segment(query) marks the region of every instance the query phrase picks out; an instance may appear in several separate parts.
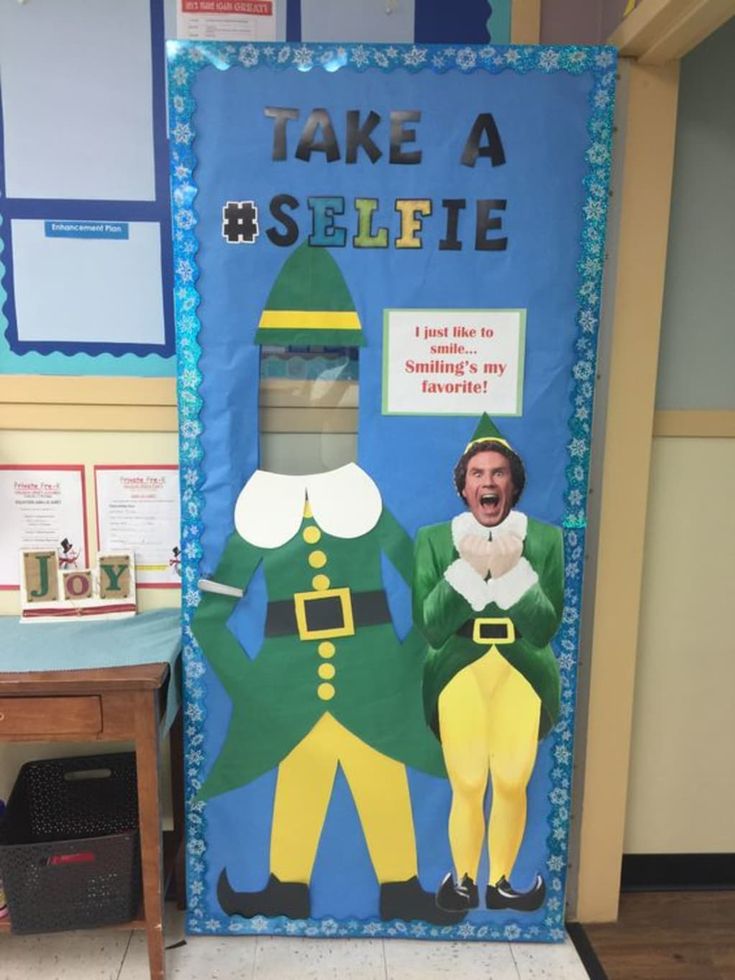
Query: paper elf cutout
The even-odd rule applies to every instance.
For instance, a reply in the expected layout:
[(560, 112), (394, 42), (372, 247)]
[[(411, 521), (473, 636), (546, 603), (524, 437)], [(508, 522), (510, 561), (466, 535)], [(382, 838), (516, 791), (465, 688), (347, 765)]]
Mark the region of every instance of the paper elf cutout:
[[(203, 594), (192, 623), (193, 633), (234, 704), (226, 741), (200, 793), (203, 800), (244, 785), (277, 766), (278, 770), (271, 829), (269, 878), (260, 891), (235, 891), (229, 877), (237, 868), (222, 868), (218, 882), (218, 900), (226, 915), (310, 917), (310, 880), (338, 766), (342, 768), (353, 797), (380, 890), (379, 912), (382, 919), (418, 919), (445, 926), (459, 922), (465, 912), (441, 910), (419, 881), (416, 843), (406, 765), (440, 777), (445, 774), (440, 746), (425, 720), (421, 692), (424, 645), (414, 628), (402, 642), (397, 638), (383, 587), (380, 555), (384, 553), (410, 585), (413, 542), (383, 504), (378, 488), (368, 474), (352, 463), (333, 471), (305, 476), (287, 476), (256, 470), (241, 492), (235, 508), (235, 526), (213, 575), (199, 584)], [(286, 261), (268, 299), (255, 342), (274, 343), (362, 344), (360, 324), (341, 272), (328, 251), (303, 244)], [(251, 660), (226, 623), (259, 564), (263, 563), (268, 601), (263, 646)]]
[(564, 592), (562, 535), (559, 529), (530, 518), (515, 508), (526, 481), (521, 459), (485, 414), (459, 460), (454, 472), (456, 488), (469, 509), (450, 521), (422, 528), (417, 533), (414, 572), (414, 619), (430, 646), (423, 677), (426, 717), (441, 739), (452, 793), (449, 833), (455, 876), (448, 872), (437, 894), (437, 903), (448, 910), (468, 910), (479, 906), (477, 875), (485, 833), (484, 799), (489, 775), (493, 788), (488, 831), (489, 881), (486, 891), (487, 908), (535, 911), (545, 899), (545, 884), (539, 874), (527, 891), (517, 891), (510, 883), (526, 825), (526, 791), (535, 764), (538, 740), (545, 736), (558, 718), (560, 701), (560, 671), (549, 643), (561, 624)]
[(341, 271), (327, 249), (309, 246), (305, 241), (286, 261), (268, 297), (255, 336), (255, 344), (281, 345), (360, 346), (364, 344), (360, 321)]

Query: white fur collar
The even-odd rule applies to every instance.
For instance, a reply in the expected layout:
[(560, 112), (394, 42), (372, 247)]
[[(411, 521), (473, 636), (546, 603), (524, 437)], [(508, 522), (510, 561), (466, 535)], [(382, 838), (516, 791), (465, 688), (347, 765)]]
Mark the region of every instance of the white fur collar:
[(236, 529), (241, 536), (252, 545), (265, 548), (276, 548), (286, 543), (297, 533), (302, 523), (304, 507), (307, 496), (316, 522), (322, 530), (333, 536), (343, 538), (355, 538), (367, 533), (378, 523), (382, 509), (382, 500), (377, 486), (368, 474), (353, 462), (337, 469), (323, 473), (291, 476), (258, 470), (251, 476), (238, 496), (234, 516)]
[(493, 528), (488, 528), (479, 523), (474, 517), (470, 511), (465, 511), (454, 517), (451, 523), (452, 538), (455, 550), (458, 550), (458, 543), (467, 535), (477, 535), (487, 539), (489, 531), (492, 531), (493, 537), (503, 534), (512, 533), (524, 541), (527, 533), (528, 517), (523, 513), (512, 509), (504, 520)]

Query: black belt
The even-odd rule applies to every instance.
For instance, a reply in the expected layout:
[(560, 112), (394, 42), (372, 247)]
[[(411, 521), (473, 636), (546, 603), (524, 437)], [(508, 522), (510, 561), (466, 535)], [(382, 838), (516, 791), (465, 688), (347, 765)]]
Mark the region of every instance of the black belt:
[(335, 638), (341, 636), (353, 635), (357, 628), (391, 622), (391, 616), (384, 589), (365, 592), (352, 592), (348, 587), (320, 592), (298, 593), (291, 599), (268, 602), (265, 629), (265, 637), (273, 637), (297, 634), (302, 640)]
[(521, 634), (509, 617), (495, 618), (478, 617), (466, 621), (457, 631), (458, 634), (469, 638), (475, 642), (485, 645), (499, 645), (511, 643), (521, 638)]

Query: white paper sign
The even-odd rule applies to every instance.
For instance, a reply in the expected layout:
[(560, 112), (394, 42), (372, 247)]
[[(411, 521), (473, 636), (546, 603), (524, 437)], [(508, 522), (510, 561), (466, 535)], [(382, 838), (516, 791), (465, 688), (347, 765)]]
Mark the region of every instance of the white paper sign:
[(523, 372), (525, 341), (525, 310), (389, 309), (384, 311), (384, 356), (383, 414), (456, 415), (477, 416), (485, 412), (493, 416), (518, 416), (522, 414)]
[(177, 37), (183, 40), (265, 41), (276, 39), (276, 0), (177, 0)]
[(19, 556), (20, 550), (51, 549), (57, 552), (61, 569), (85, 568), (88, 561), (84, 484), (84, 468), (80, 465), (58, 466), (8, 466), (0, 466), (0, 589), (16, 589), (20, 586)]
[(137, 587), (176, 587), (180, 585), (180, 556), (179, 552), (180, 520), (179, 475), (177, 466), (154, 467), (150, 466), (128, 467), (96, 466), (95, 474), (98, 544), (100, 552), (126, 551), (134, 554)]

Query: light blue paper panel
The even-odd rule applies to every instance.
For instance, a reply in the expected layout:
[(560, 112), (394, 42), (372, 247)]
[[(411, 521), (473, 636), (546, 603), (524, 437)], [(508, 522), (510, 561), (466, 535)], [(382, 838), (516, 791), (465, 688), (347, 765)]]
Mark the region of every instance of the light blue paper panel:
[(412, 42), (414, 38), (414, 0), (372, 0), (367, 3), (363, 0), (301, 0), (302, 41), (325, 41)]
[(12, 224), (13, 237), (15, 298), (20, 340), (60, 340), (64, 342), (106, 342), (110, 344), (162, 344), (164, 340), (163, 302), (160, 269), (160, 227), (154, 222), (53, 222), (14, 220)]
[(305, 41), (352, 41), (374, 43), (422, 42), (427, 43), (482, 43), (490, 40), (495, 43), (505, 44), (511, 41), (511, 0), (466, 0), (460, 5), (449, 6), (442, 0), (322, 0), (300, 0), (301, 39)]
[(155, 194), (151, 92), (150, 0), (66, 0), (62, 3), (3, 3), (0, 7), (0, 58), (2, 77), (6, 181), (6, 195), (16, 198), (154, 200)]

